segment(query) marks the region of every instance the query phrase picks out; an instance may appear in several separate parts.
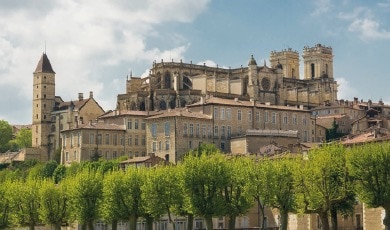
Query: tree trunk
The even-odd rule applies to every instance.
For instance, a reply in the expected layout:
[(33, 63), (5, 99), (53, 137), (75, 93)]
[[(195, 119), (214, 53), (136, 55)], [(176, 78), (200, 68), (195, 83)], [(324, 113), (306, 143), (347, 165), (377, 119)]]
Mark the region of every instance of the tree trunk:
[(280, 230), (287, 230), (288, 228), (288, 212), (284, 210), (280, 210)]
[(117, 230), (118, 221), (117, 220), (113, 220), (111, 223), (111, 229), (113, 230)]
[(87, 225), (88, 224), (84, 223), (81, 225), (81, 229), (83, 230), (87, 230)]
[(337, 212), (337, 210), (333, 208), (330, 210), (331, 218), (331, 222), (332, 230), (337, 230), (338, 228)]
[(137, 217), (135, 215), (131, 215), (129, 221), (129, 230), (136, 230), (137, 221)]
[(193, 214), (188, 214), (187, 219), (187, 230), (193, 230), (193, 226), (194, 218)]
[(319, 215), (321, 222), (322, 228), (320, 229), (325, 230), (330, 230), (329, 226), (328, 217), (328, 213), (326, 212), (320, 212)]
[(35, 229), (35, 225), (34, 224), (30, 224), (32, 225), (29, 225), (29, 230), (34, 230)]
[(92, 220), (89, 220), (88, 223), (88, 230), (94, 230), (94, 224)]
[(385, 210), (386, 215), (383, 221), (384, 226), (385, 224), (385, 229), (388, 230), (390, 230), (390, 204), (388, 205), (384, 205), (383, 207)]
[(264, 212), (265, 207), (261, 204), (260, 200), (257, 200), (258, 204), (258, 206), (260, 209), (262, 214), (262, 218), (261, 225), (262, 226), (261, 229), (264, 230), (265, 230), (264, 219), (265, 221), (265, 210)]
[(207, 216), (206, 218), (205, 216), (206, 225), (206, 229), (209, 230), (213, 230), (212, 216), (211, 218), (211, 216)]
[(228, 227), (229, 230), (234, 230), (235, 228), (236, 216), (234, 215), (230, 215), (229, 218), (229, 223), (228, 221), (229, 226)]
[(153, 230), (153, 218), (151, 216), (147, 216), (146, 218), (145, 216), (146, 222), (145, 230)]
[(58, 223), (54, 225), (54, 229), (57, 230), (61, 230), (61, 223)]

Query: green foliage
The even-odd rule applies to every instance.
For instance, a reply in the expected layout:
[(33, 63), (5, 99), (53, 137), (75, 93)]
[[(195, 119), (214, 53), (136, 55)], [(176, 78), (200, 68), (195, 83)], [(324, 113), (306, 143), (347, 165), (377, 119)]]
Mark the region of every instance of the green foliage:
[(53, 160), (57, 162), (59, 165), (61, 162), (61, 147), (57, 149), (56, 149), (54, 153), (54, 158)]
[(185, 156), (189, 155), (198, 156), (203, 155), (222, 154), (222, 152), (213, 144), (203, 143), (195, 149), (194, 150), (190, 150)]
[(31, 129), (23, 128), (19, 130), (19, 131), (16, 135), (14, 140), (13, 141), (19, 149), (31, 147), (32, 145), (32, 133)]
[(89, 226), (93, 224), (94, 221), (98, 219), (99, 215), (99, 205), (102, 194), (102, 183), (103, 177), (101, 173), (94, 170), (83, 170), (76, 175), (69, 186), (70, 201), (72, 206), (72, 213), (74, 218), (80, 223), (84, 225), (88, 224)]
[(57, 184), (65, 178), (66, 174), (66, 167), (63, 165), (58, 165), (54, 171), (53, 174), (53, 180), (55, 184)]
[(20, 180), (14, 181), (9, 188), (10, 194), (10, 200), (12, 204), (12, 211), (11, 217), (15, 225), (26, 226), (33, 227), (39, 223), (40, 223), (39, 212), (38, 213), (39, 205), (39, 201), (40, 201), (38, 192), (41, 185), (41, 181), (34, 179), (29, 179), (25, 181)]
[(385, 143), (380, 143), (368, 144), (352, 148), (348, 155), (349, 161), (349, 165), (351, 169), (351, 173), (356, 182), (356, 190), (359, 196), (358, 198), (372, 207), (383, 207), (387, 213), (383, 223), (390, 229), (390, 218), (388, 213), (390, 213), (390, 160), (390, 142)]
[(53, 225), (56, 229), (60, 229), (62, 223), (64, 223), (68, 220), (69, 216), (69, 206), (68, 204), (69, 200), (68, 191), (67, 193), (68, 188), (65, 180), (60, 184), (55, 184), (50, 180), (45, 180), (41, 185), (39, 189), (39, 194), (40, 202), (39, 213), (42, 220), (45, 224)]
[(161, 166), (147, 170), (145, 181), (141, 188), (142, 194), (142, 198), (146, 212), (150, 214), (154, 219), (159, 219), (162, 215), (167, 214), (169, 219), (170, 223), (172, 223), (175, 230), (175, 224), (172, 218), (172, 214), (179, 214), (179, 208), (183, 203), (184, 197), (183, 191), (181, 187), (179, 170), (181, 169), (180, 167), (168, 166)]
[(338, 127), (339, 129), (339, 125), (334, 121), (332, 124), (332, 128), (326, 130), (326, 141), (330, 141), (333, 140), (338, 139), (344, 136), (344, 134), (340, 132), (339, 133)]
[(1, 196), (0, 203), (0, 229), (3, 229), (9, 227), (11, 223), (10, 222), (10, 214), (12, 206), (11, 207), (12, 203), (11, 200), (10, 195), (12, 192), (10, 191), (11, 183), (10, 181), (5, 181), (0, 183), (0, 198)]
[(184, 160), (183, 167), (184, 165), (184, 183), (187, 190), (187, 194), (194, 210), (194, 214), (204, 217), (206, 219), (207, 229), (212, 229), (211, 216), (220, 216), (225, 214), (225, 205), (223, 193), (225, 188), (229, 183), (229, 179), (228, 170), (225, 157), (220, 154), (215, 154), (209, 155), (203, 154), (199, 156), (188, 155)]
[(9, 150), (9, 143), (12, 139), (12, 127), (8, 122), (4, 120), (0, 120), (0, 153), (7, 152), (5, 151)]

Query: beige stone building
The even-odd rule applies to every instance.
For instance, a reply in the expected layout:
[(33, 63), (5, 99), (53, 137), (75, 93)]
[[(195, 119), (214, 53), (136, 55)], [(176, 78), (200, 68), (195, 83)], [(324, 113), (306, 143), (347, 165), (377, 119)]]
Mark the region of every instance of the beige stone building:
[(211, 67), (204, 65), (171, 61), (167, 62), (161, 61), (160, 63), (154, 62), (148, 77), (144, 78), (138, 78), (130, 76), (126, 83), (126, 93), (117, 96), (117, 110), (163, 110), (181, 107), (201, 101), (201, 95), (212, 95), (229, 99), (237, 98), (248, 101), (252, 99), (259, 102), (277, 105), (304, 106), (308, 108), (316, 107), (326, 101), (337, 101), (337, 83), (333, 77), (333, 53), (332, 48), (318, 44), (313, 47), (305, 47), (303, 51), (304, 75), (302, 80), (299, 75), (299, 53), (290, 49), (277, 52), (271, 52), (270, 59), (271, 66), (263, 65), (259, 66), (252, 55), (246, 67), (231, 68)]
[(33, 74), (33, 89), (32, 112), (32, 148), (26, 149), (26, 154), (43, 161), (52, 160), (54, 157), (54, 152), (61, 147), (62, 142), (60, 132), (63, 130), (75, 128), (78, 124), (82, 124), (91, 120), (95, 120), (98, 116), (102, 115), (104, 111), (93, 97), (93, 93), (91, 91), (88, 99), (84, 99), (82, 93), (80, 93), (77, 100), (65, 102), (61, 97), (55, 95), (55, 73), (46, 54), (43, 53)]

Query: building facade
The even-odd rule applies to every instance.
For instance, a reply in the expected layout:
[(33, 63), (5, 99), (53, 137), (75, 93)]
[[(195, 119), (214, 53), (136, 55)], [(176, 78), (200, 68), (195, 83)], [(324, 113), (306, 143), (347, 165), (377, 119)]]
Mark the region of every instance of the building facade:
[(252, 100), (275, 105), (283, 105), (304, 106), (309, 109), (315, 107), (326, 101), (337, 101), (337, 83), (333, 77), (333, 53), (332, 48), (318, 44), (313, 47), (305, 47), (303, 53), (305, 76), (301, 79), (299, 75), (299, 53), (290, 49), (277, 52), (271, 52), (270, 59), (271, 66), (264, 65), (259, 66), (253, 56), (249, 60), (248, 65), (244, 67), (232, 68), (211, 67), (204, 65), (179, 62), (154, 62), (148, 77), (142, 78), (130, 77), (126, 82), (126, 93), (117, 95), (117, 110), (163, 110), (181, 107), (200, 101), (202, 95), (212, 95), (225, 98), (239, 98), (243, 100)]

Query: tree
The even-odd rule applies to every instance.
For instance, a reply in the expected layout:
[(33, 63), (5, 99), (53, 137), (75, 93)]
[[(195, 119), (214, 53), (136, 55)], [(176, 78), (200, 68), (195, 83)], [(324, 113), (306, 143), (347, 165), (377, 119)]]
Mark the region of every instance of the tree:
[(12, 139), (12, 127), (8, 122), (4, 120), (0, 120), (0, 154), (9, 150), (9, 143)]
[(42, 181), (35, 179), (29, 179), (26, 181), (18, 180), (11, 183), (9, 190), (12, 191), (10, 198), (12, 205), (13, 203), (12, 216), (15, 224), (24, 226), (28, 226), (30, 230), (33, 230), (38, 223), (40, 223), (39, 212), (38, 213), (39, 205), (39, 196), (38, 192)]
[(267, 186), (270, 194), (269, 199), (269, 205), (279, 210), (281, 216), (280, 229), (283, 230), (287, 230), (288, 222), (288, 213), (296, 211), (296, 196), (294, 176), (294, 171), (297, 166), (297, 158), (288, 156), (283, 158), (277, 159), (271, 161), (267, 168), (269, 177), (271, 180), (269, 186)]
[(17, 133), (15, 137), (14, 142), (18, 147), (19, 149), (23, 148), (27, 148), (32, 146), (32, 133), (31, 129), (23, 128), (22, 127)]
[(326, 141), (329, 141), (337, 139), (343, 136), (344, 136), (344, 134), (340, 132), (339, 133), (338, 127), (339, 129), (339, 125), (334, 121), (333, 120), (332, 127), (332, 128), (326, 130)]
[(386, 226), (386, 229), (390, 229), (390, 179), (390, 142), (385, 143), (379, 143), (367, 144), (352, 148), (348, 155), (348, 160), (352, 175), (356, 183), (356, 190), (360, 200), (364, 202), (371, 207), (381, 207), (385, 209), (386, 215), (382, 223)]
[(55, 184), (57, 184), (62, 180), (65, 178), (66, 174), (66, 167), (63, 165), (58, 165), (55, 169), (53, 173), (53, 180)]
[(87, 229), (92, 230), (94, 229), (94, 222), (99, 216), (99, 204), (102, 194), (102, 180), (103, 178), (101, 173), (93, 170), (83, 170), (75, 176), (71, 184), (69, 185), (70, 187), (69, 191), (72, 210), (74, 217), (78, 222), (82, 224), (82, 229), (85, 230)]
[(10, 226), (10, 215), (12, 204), (10, 198), (10, 196), (13, 191), (10, 191), (11, 185), (11, 181), (7, 180), (8, 181), (0, 182), (0, 198), (1, 196), (0, 203), (0, 229), (4, 229)]
[(178, 171), (180, 168), (169, 166), (162, 166), (147, 170), (147, 175), (145, 179), (145, 182), (142, 187), (142, 198), (144, 202), (145, 206), (146, 212), (150, 213), (153, 218), (156, 219), (160, 218), (162, 215), (167, 214), (169, 221), (172, 225), (174, 230), (176, 229), (175, 224), (172, 218), (172, 213), (179, 214), (179, 206), (183, 203), (184, 195), (181, 189), (180, 179), (180, 175)]
[(128, 216), (126, 203), (124, 202), (127, 190), (125, 185), (124, 174), (123, 170), (117, 170), (107, 173), (105, 176), (103, 182), (102, 198), (102, 202), (100, 207), (102, 216), (105, 221), (112, 223), (112, 229), (116, 230), (118, 221), (123, 220), (127, 220)]
[(226, 161), (224, 156), (220, 154), (213, 154), (209, 155), (203, 154), (198, 157), (191, 155), (186, 156), (183, 163), (184, 169), (184, 180), (188, 195), (195, 214), (204, 217), (206, 222), (207, 228), (209, 230), (213, 229), (212, 224), (212, 216), (221, 216), (225, 214), (225, 205), (223, 193), (226, 186), (228, 186), (229, 178), (227, 172), (228, 169), (225, 162)]
[(39, 212), (41, 218), (44, 223), (54, 226), (55, 230), (61, 230), (61, 224), (67, 222), (69, 218), (69, 196), (67, 190), (67, 186), (66, 181), (62, 181), (62, 183), (56, 185), (52, 181), (46, 180), (42, 184), (39, 190), (40, 203)]
[(309, 151), (308, 160), (302, 161), (302, 166), (298, 168), (296, 176), (297, 176), (297, 187), (300, 200), (301, 209), (306, 213), (317, 213), (319, 216), (324, 230), (329, 230), (329, 222), (328, 217), (330, 210), (348, 199), (352, 199), (350, 195), (353, 190), (353, 185), (346, 168), (345, 148), (341, 145), (337, 144), (329, 144)]
[(252, 160), (248, 158), (238, 156), (227, 160), (226, 164), (227, 164), (228, 183), (224, 189), (225, 207), (226, 214), (229, 218), (229, 230), (235, 229), (235, 221), (237, 216), (247, 213), (249, 209), (253, 206), (253, 196), (251, 188), (251, 183), (252, 183), (249, 179), (249, 173), (251, 169)]

